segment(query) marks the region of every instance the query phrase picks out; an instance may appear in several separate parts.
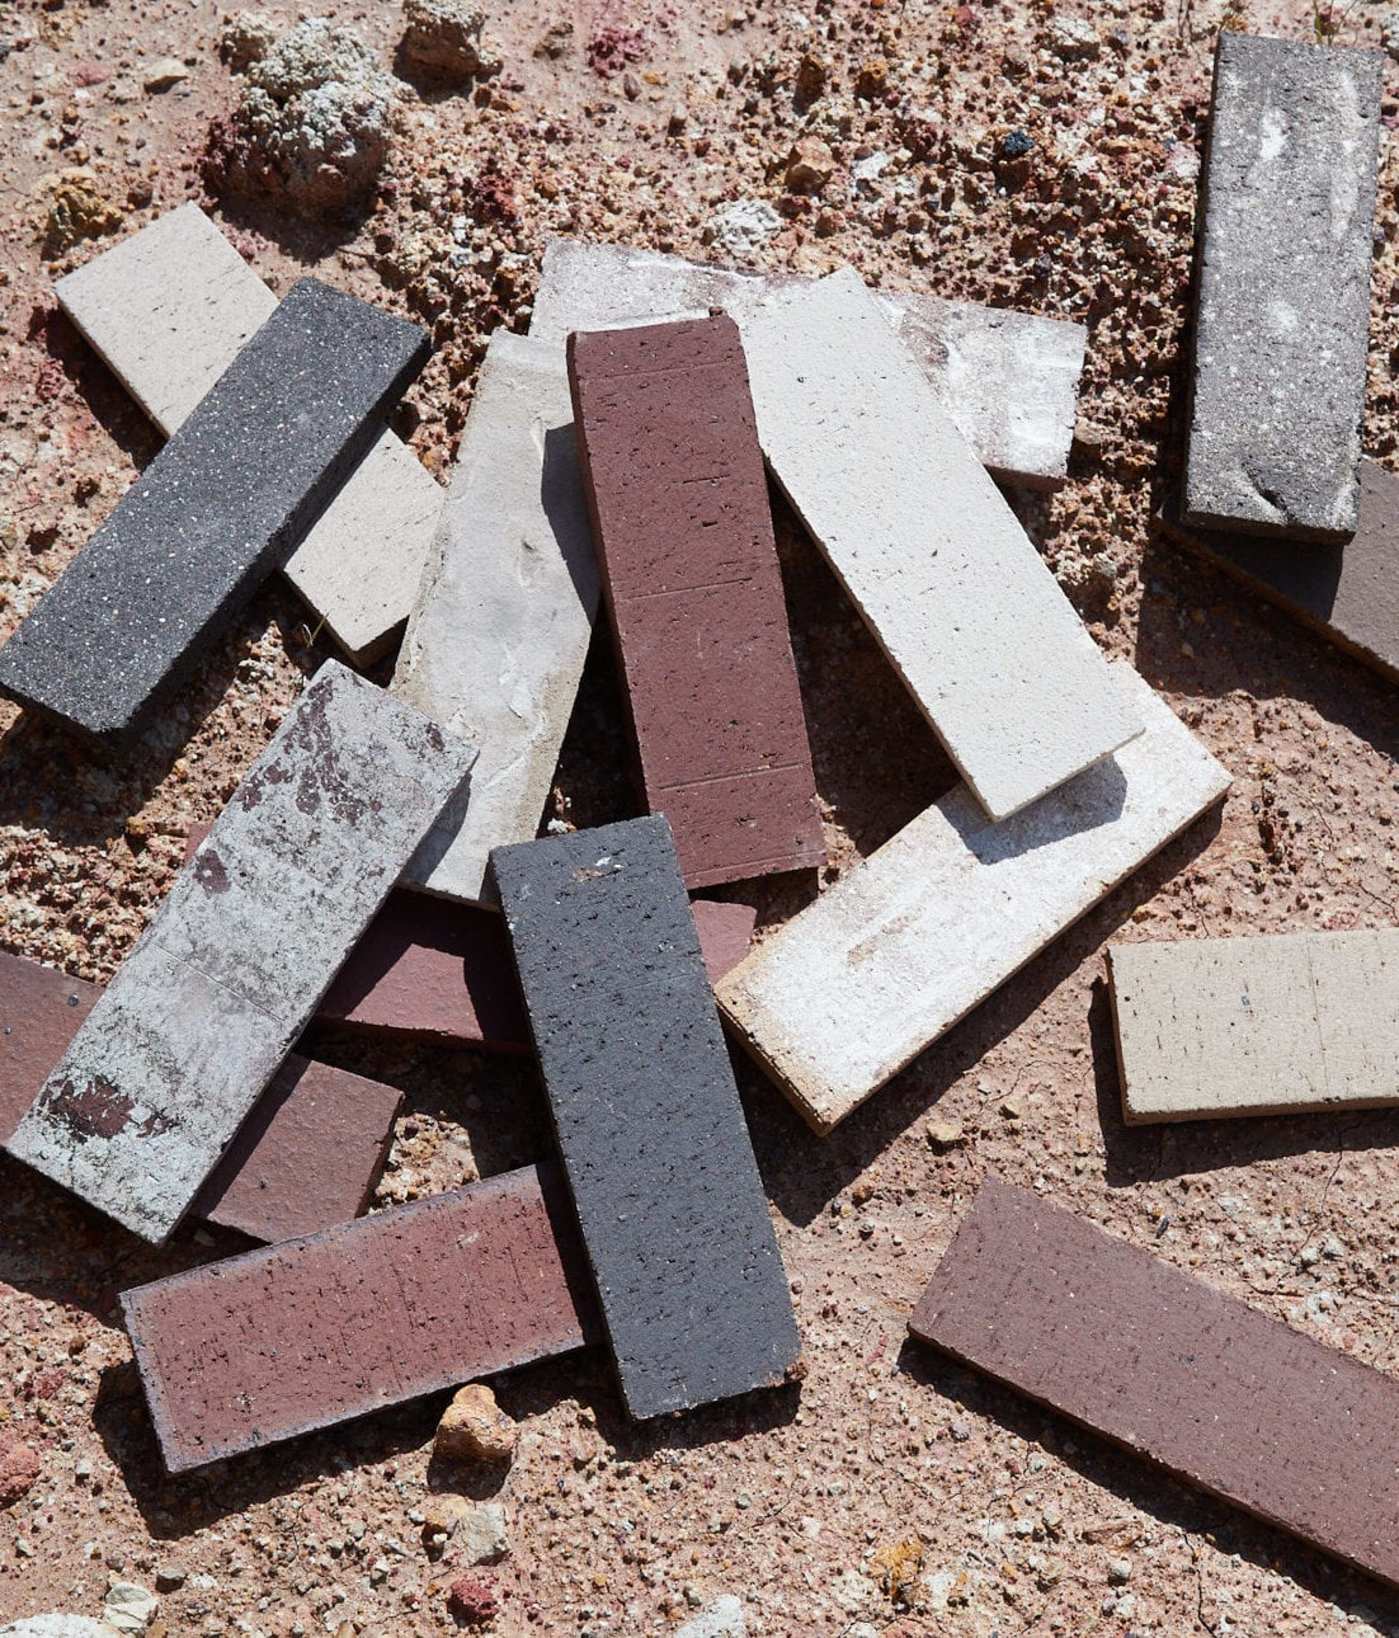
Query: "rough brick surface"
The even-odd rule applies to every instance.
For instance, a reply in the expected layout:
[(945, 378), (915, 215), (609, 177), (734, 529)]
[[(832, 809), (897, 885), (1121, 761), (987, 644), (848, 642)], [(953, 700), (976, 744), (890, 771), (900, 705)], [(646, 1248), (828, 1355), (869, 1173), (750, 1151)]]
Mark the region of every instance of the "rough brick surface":
[(590, 1311), (574, 1268), (567, 1203), (556, 1201), (557, 1186), (530, 1167), (330, 1230), (211, 1265), (123, 1293), (123, 1311), (163, 1455), (172, 1474), (583, 1345)]
[[(275, 296), (198, 207), (191, 203), (170, 211), (56, 283), (55, 292), (64, 310), (159, 429), (169, 437), (180, 427), (277, 305)], [(395, 435), (383, 430), (282, 567), (289, 581), (353, 660), (366, 664), (389, 649), (412, 604), (441, 510), (444, 491)]]
[(1258, 38), (1227, 30), (1218, 36), (1208, 150), (1201, 181), (1202, 209), (1192, 403), (1183, 513), (1190, 524), (1343, 542), (1356, 527), (1356, 473), (1365, 387), (1383, 54), (1323, 44)]
[(469, 772), (473, 749), (331, 660), (303, 691), (77, 1035), (10, 1141), (11, 1152), (148, 1239), (163, 1240), (174, 1227), (292, 1045), (433, 819)]
[(95, 735), (121, 735), (137, 727), (160, 689), (199, 659), (202, 650), (295, 544), (371, 442), (379, 418), (428, 357), (427, 337), (420, 329), (311, 279), (297, 284), (0, 652), (0, 693)]
[(1111, 680), (1106, 661), (1008, 505), (940, 405), (903, 344), (894, 337), (856, 273), (847, 269), (809, 286), (778, 293), (756, 310), (743, 329), (760, 440), (775, 477), (978, 799), (993, 818), (1004, 819), (1112, 752), (1141, 731), (1141, 718)]
[(730, 318), (722, 317), (573, 335), (568, 348), (579, 448), (648, 808), (669, 818), (686, 886), (694, 887), (820, 865), (825, 856), (812, 767), (773, 535), (765, 474), (757, 440), (739, 330)]
[(921, 814), (759, 947), (717, 986), (718, 1000), (728, 1022), (818, 1132), (827, 1132), (1210, 806), (1229, 786), (1229, 775), (1133, 670), (1123, 664), (1111, 672), (1148, 728), (1136, 741), (1012, 820), (990, 825), (963, 786)]
[(451, 732), (464, 734), (480, 747), (467, 808), (449, 807), (410, 864), (405, 881), (433, 893), (471, 901), (480, 898), (490, 847), (535, 837), (549, 793), (588, 650), (599, 595), (597, 569), (574, 443), (573, 416), (562, 350), (501, 330), (493, 336), (473, 396), (447, 503), (400, 654), (391, 689)]
[(1399, 477), (1372, 461), (1362, 460), (1358, 468), (1358, 518), (1355, 535), (1344, 545), (1312, 543), (1303, 551), (1280, 550), (1277, 541), (1222, 531), (1188, 528), (1180, 522), (1174, 505), (1163, 512), (1160, 520), (1167, 533), (1345, 650), (1390, 677), (1399, 679), (1399, 574), (1394, 571), (1399, 552)]
[(1378, 1107), (1399, 1103), (1399, 930), (1389, 929), (1112, 945), (1109, 964), (1125, 1119), (1131, 1122)]
[[(396, 1089), (332, 1067), (294, 1056), (287, 1059), (237, 1134), (191, 1207), (194, 1215), (268, 1242), (310, 1233), (354, 1218), (368, 1202), (387, 1156), (401, 1094)], [(16, 956), (0, 953), (0, 1146), (7, 1141), (102, 992), (101, 988)]]
[[(1088, 331), (1079, 324), (921, 294), (880, 291), (876, 297), (889, 322), (923, 368), (939, 400), (981, 460), (992, 472), (1030, 486), (1049, 487), (1064, 482), (1074, 426)], [(743, 327), (754, 308), (776, 289), (809, 287), (811, 281), (784, 274), (746, 274), (639, 249), (555, 239), (547, 244), (531, 322), (530, 336), (561, 345), (570, 331), (610, 328), (624, 323), (722, 307)]]
[(492, 869), (508, 924), (546, 1091), (627, 1407), (637, 1417), (657, 1416), (781, 1382), (797, 1361), (800, 1348), (787, 1283), (665, 820), (648, 818), (494, 850)]
[(1394, 1485), (1393, 1427), (1399, 1419), (1399, 1383), (1296, 1331), (1030, 1193), (990, 1179), (983, 1185), (910, 1322), (911, 1334), (1210, 1492), (1390, 1583), (1399, 1583), (1399, 1494)]
[[(529, 1033), (503, 920), (496, 911), (432, 899), (420, 893), (397, 890), (391, 894), (345, 962), (317, 1009), (317, 1022), (414, 1040), (508, 1052), (529, 1051)], [(756, 920), (756, 910), (744, 904), (695, 899), (691, 903), (702, 955), (711, 984), (716, 983), (747, 954)], [(190, 858), (207, 835), (207, 827), (194, 827), (187, 841)], [(49, 1058), (49, 1066), (57, 1060), (65, 1039)]]

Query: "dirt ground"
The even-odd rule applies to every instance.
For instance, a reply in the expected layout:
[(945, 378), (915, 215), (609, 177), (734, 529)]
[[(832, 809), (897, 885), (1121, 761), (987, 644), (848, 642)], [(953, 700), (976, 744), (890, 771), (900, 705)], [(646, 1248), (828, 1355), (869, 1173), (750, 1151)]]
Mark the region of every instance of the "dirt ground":
[[(503, 1487), (511, 1554), (483, 1574), (501, 1599), (495, 1633), (662, 1634), (725, 1593), (742, 1599), (751, 1635), (1399, 1633), (1399, 1597), (904, 1340), (907, 1314), (984, 1174), (1023, 1183), (1368, 1365), (1399, 1373), (1399, 1161), (1393, 1113), (1124, 1129), (1104, 986), (1106, 940), (1393, 925), (1399, 918), (1395, 689), (1156, 536), (1150, 517), (1176, 472), (1198, 154), (1219, 25), (1377, 45), (1389, 8), (1140, 0), (1022, 3), (496, 0), (486, 23), (504, 70), (462, 95), (398, 83), (394, 141), (378, 195), (359, 213), (324, 222), (226, 192), (209, 132), (239, 94), (215, 47), (223, 11), (210, 0), (23, 1), (0, 9), (0, 636), (11, 631), (159, 447), (156, 435), (54, 307), (51, 280), (166, 208), (200, 198), (278, 290), (304, 269), (431, 324), (438, 352), (395, 421), (434, 472), (450, 461), (487, 334), (499, 323), (524, 329), (544, 240), (559, 231), (704, 255), (734, 201), (767, 201), (782, 219), (752, 262), (818, 272), (851, 262), (872, 281), (1080, 319), (1091, 333), (1070, 482), (1056, 497), (1011, 497), (1100, 644), (1138, 666), (1234, 773), (1229, 800), (1104, 903), (827, 1140), (814, 1138), (751, 1065), (737, 1067), (808, 1351), (804, 1384), (653, 1427), (627, 1424), (604, 1357), (577, 1355), (499, 1379), (500, 1400), (523, 1424), (521, 1451)], [(429, 1492), (464, 1482), (429, 1463), (439, 1398), (174, 1480), (164, 1477), (117, 1315), (118, 1290), (236, 1248), (197, 1230), (155, 1253), (12, 1163), (0, 1160), (0, 1441), (20, 1439), (41, 1457), (38, 1482), (0, 1516), (0, 1620), (47, 1609), (99, 1616), (112, 1576), (162, 1591), (154, 1630), (176, 1635), (451, 1632), (446, 1589), (462, 1567), (425, 1550), (421, 1518)], [(0, 703), (0, 944), (87, 978), (109, 977), (173, 878), (189, 826), (212, 819), (325, 649), (291, 592), (269, 587), (134, 760), (104, 766)], [(813, 550), (779, 509), (784, 570), (835, 874), (884, 840), (951, 782), (943, 755)], [(531, 1064), (321, 1037), (320, 1056), (403, 1087), (407, 1105), (379, 1202), (408, 1200), (546, 1153), (543, 1103)], [(598, 643), (560, 770), (555, 815), (581, 825), (633, 813), (610, 652)], [(1399, 65), (1389, 60), (1365, 447), (1392, 465), (1399, 431), (1395, 142)], [(402, 27), (397, 5), (319, 7), (356, 28), (387, 69)], [(833, 173), (816, 197), (786, 193), (787, 155), (806, 133), (830, 145)], [(769, 929), (815, 894), (814, 879), (747, 888)], [(942, 1151), (928, 1142), (929, 1115), (961, 1121), (964, 1140)], [(82, 169), (80, 240), (56, 193)], [(150, 64), (173, 55), (189, 76), (149, 92)]]

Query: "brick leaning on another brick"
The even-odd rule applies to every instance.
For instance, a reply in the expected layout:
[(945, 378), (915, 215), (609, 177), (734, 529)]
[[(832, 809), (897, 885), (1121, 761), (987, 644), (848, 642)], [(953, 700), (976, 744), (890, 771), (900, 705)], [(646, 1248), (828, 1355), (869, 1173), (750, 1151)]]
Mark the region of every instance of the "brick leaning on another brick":
[(96, 736), (122, 737), (138, 730), (165, 689), (187, 670), (297, 542), (370, 444), (379, 419), (421, 368), (430, 350), (423, 330), (312, 280), (299, 281), (0, 651), (0, 693)]
[[(1077, 414), (1078, 391), (1088, 332), (1082, 324), (927, 295), (883, 290), (875, 293), (880, 308), (926, 374), (939, 400), (982, 462), (999, 477), (1042, 489), (1064, 482)], [(547, 242), (529, 335), (562, 346), (570, 331), (612, 328), (621, 324), (722, 307), (743, 327), (751, 311), (775, 291), (809, 289), (814, 281), (787, 273), (745, 273), (630, 247), (556, 239)]]
[(507, 922), (557, 1138), (627, 1408), (637, 1418), (657, 1416), (781, 1383), (798, 1367), (800, 1348), (790, 1294), (666, 822), (656, 816), (494, 850), (491, 866)]
[(1188, 524), (1309, 540), (1345, 541), (1357, 526), (1356, 475), (1365, 392), (1383, 55), (1334, 45), (1258, 38), (1227, 29), (1218, 35), (1208, 147), (1200, 182), (1201, 211), (1191, 407), (1184, 492), (1184, 519)]
[[(285, 1060), (189, 1208), (193, 1216), (268, 1243), (300, 1236), (353, 1219), (368, 1205), (391, 1146), (401, 1093), (394, 1087), (294, 1055)], [(0, 1148), (24, 1115), (102, 992), (101, 987), (0, 951)]]
[(1004, 820), (1138, 735), (1143, 723), (1133, 699), (1114, 686), (1103, 656), (1007, 503), (939, 403), (905, 345), (893, 335), (857, 274), (848, 268), (816, 283), (773, 295), (749, 316), (743, 331), (760, 442), (774, 477), (983, 807), (995, 819)]
[(828, 1132), (1223, 795), (1231, 777), (1131, 668), (1117, 664), (1111, 674), (1148, 726), (1139, 738), (1011, 820), (991, 825), (964, 786), (952, 791), (852, 869), (730, 972), (716, 990), (720, 1007), (735, 1034), (766, 1067), (816, 1132)]
[(166, 1468), (174, 1473), (340, 1423), (479, 1377), (582, 1347), (597, 1329), (565, 1192), (547, 1169), (527, 1168), (358, 1220), (323, 1233), (215, 1263), (122, 1293), (124, 1316)]
[(168, 1237), (317, 1007), (322, 995), (430, 825), (469, 772), (475, 750), (333, 661), (327, 661), (296, 701), (90, 1015), (10, 1140), (9, 1151), (147, 1239)]
[(1207, 1491), (1393, 1585), (1399, 1585), (1399, 1492), (1394, 1483), (1394, 1428), (1399, 1422), (1399, 1385), (1392, 1378), (1310, 1338), (1035, 1195), (988, 1178), (954, 1237), (910, 1322), (910, 1334)]
[(588, 651), (599, 597), (598, 575), (573, 436), (573, 416), (562, 350), (500, 330), (492, 338), (477, 382), (441, 522), (408, 624), (391, 689), (451, 732), (463, 733), (480, 747), (468, 807), (449, 806), (411, 862), (404, 881), (434, 894), (469, 901), (480, 899), (490, 847), (534, 837), (546, 804)]
[[(277, 306), (275, 295), (198, 206), (190, 203), (168, 212), (56, 283), (54, 291), (64, 311), (166, 437), (174, 434)], [(338, 645), (358, 664), (368, 664), (389, 650), (410, 609), (442, 507), (443, 489), (395, 435), (384, 429), (280, 568)]]
[(820, 814), (774, 539), (762, 455), (758, 445), (739, 329), (726, 315), (571, 336), (568, 345), (569, 372), (584, 479), (647, 807), (669, 819), (687, 888), (818, 866), (826, 859)]
[(1399, 929), (1305, 933), (1112, 945), (1107, 952), (1125, 1120), (1129, 1123), (1383, 1107), (1399, 1103)]

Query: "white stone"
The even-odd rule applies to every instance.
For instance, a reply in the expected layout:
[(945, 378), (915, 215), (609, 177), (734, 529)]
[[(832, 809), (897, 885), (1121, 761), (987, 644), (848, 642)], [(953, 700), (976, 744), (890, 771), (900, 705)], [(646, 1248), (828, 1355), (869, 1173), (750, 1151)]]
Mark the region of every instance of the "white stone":
[(103, 1614), (105, 1620), (120, 1633), (143, 1633), (159, 1608), (159, 1600), (148, 1588), (111, 1577)]
[(1118, 664), (1112, 674), (1147, 723), (1146, 732), (1108, 759), (1010, 821), (989, 825), (968, 791), (960, 786), (910, 823), (757, 949), (721, 981), (716, 994), (727, 1021), (818, 1132), (827, 1132), (1187, 826), (1229, 788), (1229, 775), (1131, 668)]
[[(56, 284), (59, 304), (152, 420), (167, 437), (179, 427), (277, 305), (277, 298), (200, 209), (191, 203), (166, 214)], [(437, 523), (444, 492), (409, 449), (385, 430), (288, 560), (283, 571), (335, 641), (359, 664), (374, 660), (388, 649), (409, 612)]]
[(117, 1629), (105, 1622), (65, 1613), (55, 1612), (24, 1618), (0, 1628), (0, 1638), (116, 1638)]
[(745, 1612), (741, 1601), (733, 1595), (723, 1595), (704, 1608), (699, 1615), (677, 1630), (674, 1638), (746, 1638), (747, 1628)]
[(1113, 685), (1105, 659), (1001, 494), (939, 402), (906, 346), (892, 333), (858, 275), (848, 268), (811, 286), (778, 291), (748, 317), (743, 332), (760, 442), (775, 478), (973, 791), (992, 818), (1005, 819), (1120, 747), (1141, 731), (1141, 719), (1129, 698)]
[(506, 1556), (510, 1551), (505, 1510), (501, 1503), (482, 1503), (472, 1508), (461, 1517), (453, 1537), (453, 1551), (464, 1563), (473, 1566), (495, 1563)]
[(1347, 931), (1112, 945), (1109, 960), (1124, 1113), (1129, 1123), (1377, 1107), (1399, 1104), (1399, 929)]
[(408, 706), (331, 660), (310, 682), (176, 881), (136, 946), (87, 1017), (7, 1145), (10, 1152), (150, 1241), (167, 1238), (310, 1018), (330, 983), (446, 802), (469, 774), (475, 747), (451, 737)]
[(391, 690), (454, 734), (464, 734), (480, 746), (467, 805), (450, 804), (409, 866), (405, 881), (435, 894), (472, 901), (480, 898), (489, 850), (536, 836), (582, 674), (599, 600), (599, 579), (573, 434), (573, 417), (563, 349), (499, 330), (492, 338), (476, 387), (446, 505), (399, 659)]
[[(880, 291), (875, 295), (890, 323), (911, 348), (943, 405), (985, 465), (999, 475), (1042, 488), (1064, 481), (1077, 415), (1078, 387), (1085, 355), (1087, 329), (1080, 324), (932, 296)], [(812, 281), (785, 274), (743, 273), (643, 250), (557, 239), (547, 244), (530, 335), (561, 344), (572, 329), (597, 329), (721, 305), (743, 326), (749, 313), (779, 288), (811, 289)]]

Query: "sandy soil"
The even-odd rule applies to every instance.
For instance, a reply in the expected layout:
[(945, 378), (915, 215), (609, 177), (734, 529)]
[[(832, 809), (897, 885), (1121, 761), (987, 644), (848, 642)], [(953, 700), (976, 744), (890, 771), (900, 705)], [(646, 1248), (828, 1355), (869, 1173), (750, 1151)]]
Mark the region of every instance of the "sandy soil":
[[(1199, 0), (1105, 0), (1097, 5), (811, 0), (804, 4), (497, 2), (490, 24), (505, 71), (466, 96), (400, 87), (395, 142), (380, 196), (360, 215), (322, 224), (221, 193), (202, 156), (238, 88), (215, 51), (221, 8), (206, 0), (23, 1), (0, 12), (0, 635), (16, 625), (157, 448), (157, 437), (54, 308), (50, 281), (103, 245), (47, 241), (54, 173), (87, 167), (99, 230), (122, 233), (186, 198), (206, 198), (242, 250), (279, 289), (304, 269), (432, 323), (439, 351), (397, 419), (434, 472), (450, 460), (489, 329), (526, 325), (541, 245), (558, 230), (705, 255), (716, 217), (736, 199), (768, 200), (784, 219), (754, 260), (818, 272), (851, 261), (873, 280), (1081, 319), (1092, 333), (1070, 484), (1057, 497), (1013, 499), (1103, 647), (1136, 663), (1235, 774), (1222, 818), (1199, 824), (827, 1140), (814, 1139), (750, 1065), (738, 1069), (808, 1348), (804, 1385), (653, 1428), (627, 1425), (602, 1357), (567, 1358), (496, 1383), (524, 1438), (504, 1489), (512, 1553), (486, 1575), (503, 1601), (497, 1633), (660, 1634), (724, 1592), (744, 1600), (751, 1634), (1399, 1633), (1395, 1595), (904, 1341), (907, 1314), (981, 1177), (994, 1169), (1380, 1370), (1399, 1371), (1394, 1267), (1399, 1171), (1392, 1114), (1124, 1129), (1103, 982), (1107, 939), (1392, 925), (1399, 916), (1395, 690), (1155, 536), (1151, 514), (1175, 470), (1196, 177), (1213, 39), (1222, 21), (1307, 37), (1313, 8)], [(116, 1313), (119, 1289), (231, 1249), (196, 1231), (156, 1254), (8, 1162), (0, 1162), (0, 1441), (20, 1439), (41, 1456), (38, 1482), (0, 1517), (0, 1619), (52, 1608), (99, 1615), (111, 1575), (163, 1589), (155, 1628), (171, 1634), (451, 1632), (446, 1589), (461, 1565), (425, 1551), (420, 1523), (428, 1492), (462, 1482), (429, 1463), (437, 1400), (174, 1481), (164, 1478)], [(136, 760), (102, 767), (0, 703), (0, 943), (88, 978), (110, 976), (173, 877), (188, 827), (215, 814), (324, 650), (289, 591), (266, 590)], [(782, 556), (835, 872), (878, 845), (950, 782), (943, 756), (813, 551), (781, 515)], [(403, 1086), (408, 1100), (381, 1202), (407, 1200), (546, 1152), (542, 1101), (531, 1065), (322, 1039), (324, 1057)], [(610, 653), (599, 643), (560, 770), (557, 815), (581, 824), (632, 813)], [(1395, 143), (1399, 66), (1389, 62), (1366, 448), (1392, 463), (1399, 426)], [(817, 198), (784, 193), (787, 154), (801, 133), (829, 143), (834, 173)], [(396, 6), (325, 5), (390, 65), (401, 24)], [(1321, 13), (1345, 42), (1377, 41), (1387, 7), (1361, 1)], [(800, 879), (755, 888), (763, 928), (779, 924), (816, 890)], [(160, 93), (142, 89), (149, 63), (174, 55), (190, 75)], [(927, 1141), (929, 1115), (962, 1121), (965, 1140), (944, 1152)], [(1011, 163), (999, 144), (1016, 130), (1035, 146)]]

